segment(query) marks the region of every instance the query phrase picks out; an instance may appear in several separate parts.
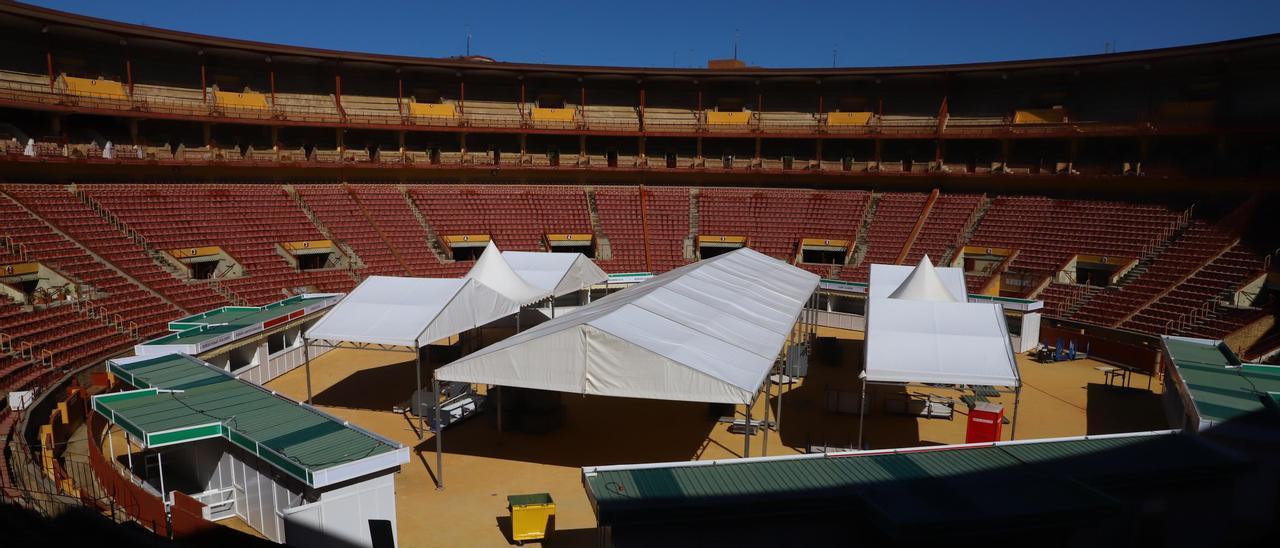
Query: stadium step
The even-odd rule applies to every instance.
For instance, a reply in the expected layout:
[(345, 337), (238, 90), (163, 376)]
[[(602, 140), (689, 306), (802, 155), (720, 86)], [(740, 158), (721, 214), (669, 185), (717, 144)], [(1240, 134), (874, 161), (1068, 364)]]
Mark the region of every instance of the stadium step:
[(428, 243), (428, 247), (436, 257), (440, 263), (450, 263), (455, 262), (453, 258), (448, 256), (444, 251), (444, 247), (434, 229), (416, 205), (413, 199), (410, 195), (407, 187), (403, 185), (398, 185), (397, 187), (410, 211), (416, 219), (427, 235)]
[(607, 260), (612, 259), (612, 247), (610, 242), (603, 229), (598, 212), (594, 187), (586, 186), (583, 190), (586, 195), (588, 214), (597, 248), (596, 259)]

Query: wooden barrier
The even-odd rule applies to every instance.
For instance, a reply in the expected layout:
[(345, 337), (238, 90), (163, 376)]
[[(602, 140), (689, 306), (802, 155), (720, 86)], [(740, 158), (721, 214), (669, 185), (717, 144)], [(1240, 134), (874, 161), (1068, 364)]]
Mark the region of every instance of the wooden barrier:
[(91, 414), (87, 428), (89, 457), (90, 465), (97, 480), (103, 489), (115, 502), (118, 507), (145, 527), (162, 536), (170, 537), (170, 530), (167, 522), (164, 502), (120, 474), (113, 463), (108, 462), (101, 450), (99, 438), (105, 427), (106, 420), (95, 414)]
[(1078, 351), (1084, 352), (1087, 348), (1089, 357), (1133, 368), (1152, 376), (1160, 376), (1163, 372), (1160, 357), (1161, 353), (1159, 349), (1115, 340), (1096, 334), (1087, 333), (1085, 329), (1072, 329), (1060, 327), (1042, 326), (1040, 333), (1040, 342), (1054, 348), (1060, 338), (1065, 349), (1073, 340)]
[(170, 508), (172, 537), (178, 539), (199, 534), (206, 531), (215, 526), (213, 522), (204, 519), (204, 504), (184, 493), (177, 491), (173, 491), (173, 503)]

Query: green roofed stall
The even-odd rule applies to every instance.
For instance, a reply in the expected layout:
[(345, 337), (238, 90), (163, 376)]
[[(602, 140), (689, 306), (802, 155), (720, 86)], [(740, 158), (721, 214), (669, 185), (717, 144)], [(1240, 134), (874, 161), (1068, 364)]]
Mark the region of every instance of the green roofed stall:
[(137, 390), (96, 395), (92, 402), (93, 409), (129, 433), (145, 447), (154, 448), (212, 438), (221, 437), (269, 463), (274, 467), (316, 489), (408, 463), (408, 449), (400, 444), (354, 426), (306, 405), (290, 400), (257, 385), (233, 378), (227, 373), (185, 354), (169, 354), (160, 356), (145, 356), (108, 361), (108, 371)]
[(1200, 430), (1222, 423), (1256, 414), (1277, 412), (1276, 395), (1280, 393), (1280, 367), (1245, 363), (1221, 341), (1167, 336), (1161, 338), (1165, 348), (1165, 359), (1174, 366), (1166, 369), (1187, 410), (1194, 410), (1194, 417)]
[(1237, 470), (1241, 460), (1193, 437), (1162, 432), (1136, 434), (878, 451), (653, 464), (624, 465), (583, 468), (583, 483), (601, 526), (703, 521), (825, 512), (855, 512), (881, 527), (884, 533), (896, 538), (929, 537), (952, 528), (984, 522), (1013, 527), (1102, 515), (1120, 506), (1114, 486), (1134, 483), (1146, 486), (1170, 478)]
[(228, 306), (189, 316), (169, 323), (170, 334), (144, 342), (136, 347), (138, 354), (165, 354), (176, 352), (197, 355), (216, 347), (259, 333), (330, 307), (341, 298), (341, 294), (322, 293), (298, 295), (260, 307)]

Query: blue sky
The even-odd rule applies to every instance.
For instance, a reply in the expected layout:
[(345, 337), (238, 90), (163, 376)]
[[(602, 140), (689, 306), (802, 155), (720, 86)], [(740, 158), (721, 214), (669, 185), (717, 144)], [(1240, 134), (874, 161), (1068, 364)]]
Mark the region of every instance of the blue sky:
[(197, 33), (321, 48), (433, 57), (462, 55), (468, 32), (472, 38), (471, 52), (504, 61), (623, 66), (705, 66), (706, 59), (730, 57), (737, 33), (740, 58), (753, 65), (772, 67), (830, 67), (833, 59), (841, 66), (884, 66), (975, 62), (1102, 53), (1109, 42), (1120, 52), (1189, 44), (1280, 32), (1280, 0), (1056, 0), (1006, 0), (758, 1), (566, 1), (552, 0), (509, 2), (400, 0), (342, 1), (143, 0), (42, 0), (31, 3), (87, 15)]

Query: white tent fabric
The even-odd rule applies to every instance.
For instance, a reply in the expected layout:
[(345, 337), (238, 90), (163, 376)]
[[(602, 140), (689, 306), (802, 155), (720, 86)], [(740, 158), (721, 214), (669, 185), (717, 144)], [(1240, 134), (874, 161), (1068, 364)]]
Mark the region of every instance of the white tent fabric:
[[(904, 265), (895, 265), (871, 264), (868, 294), (868, 299), (885, 298), (890, 296), (901, 287), (916, 267)], [(952, 267), (936, 267), (932, 269), (952, 296), (955, 302), (967, 302), (967, 293), (963, 269)]]
[(417, 348), (510, 315), (520, 310), (520, 303), (512, 300), (474, 279), (441, 279), (371, 276), (362, 282), (305, 333), (306, 339), (404, 346)]
[(608, 281), (608, 275), (588, 257), (581, 253), (563, 253), (503, 251), (502, 256), (514, 271), (530, 285), (549, 292), (555, 296), (564, 295)]
[[(864, 375), (867, 382), (910, 382), (1017, 387), (1020, 383), (1002, 308), (996, 303), (968, 303), (963, 300), (898, 298), (872, 295), (868, 300)], [(923, 270), (927, 263), (922, 263), (915, 272), (900, 277), (902, 267), (871, 265), (871, 289), (890, 285), (886, 280), (897, 280), (903, 293), (918, 291), (929, 273)], [(953, 285), (940, 272), (941, 281), (955, 297)], [(888, 295), (897, 294), (899, 290), (891, 290)], [(964, 289), (961, 275), (959, 288)]]
[(503, 253), (499, 251), (494, 243), (490, 240), (481, 255), (465, 277), (475, 279), (522, 305), (526, 305), (549, 297), (551, 293), (548, 289), (532, 286), (509, 265)]
[(752, 400), (785, 343), (796, 319), (819, 282), (818, 276), (745, 248), (673, 270), (483, 349), (435, 371), (439, 380), (541, 389), (586, 394), (684, 401), (744, 404)]
[(959, 302), (946, 286), (926, 254), (921, 260), (917, 266), (894, 292), (890, 294), (888, 298), (937, 302)]

